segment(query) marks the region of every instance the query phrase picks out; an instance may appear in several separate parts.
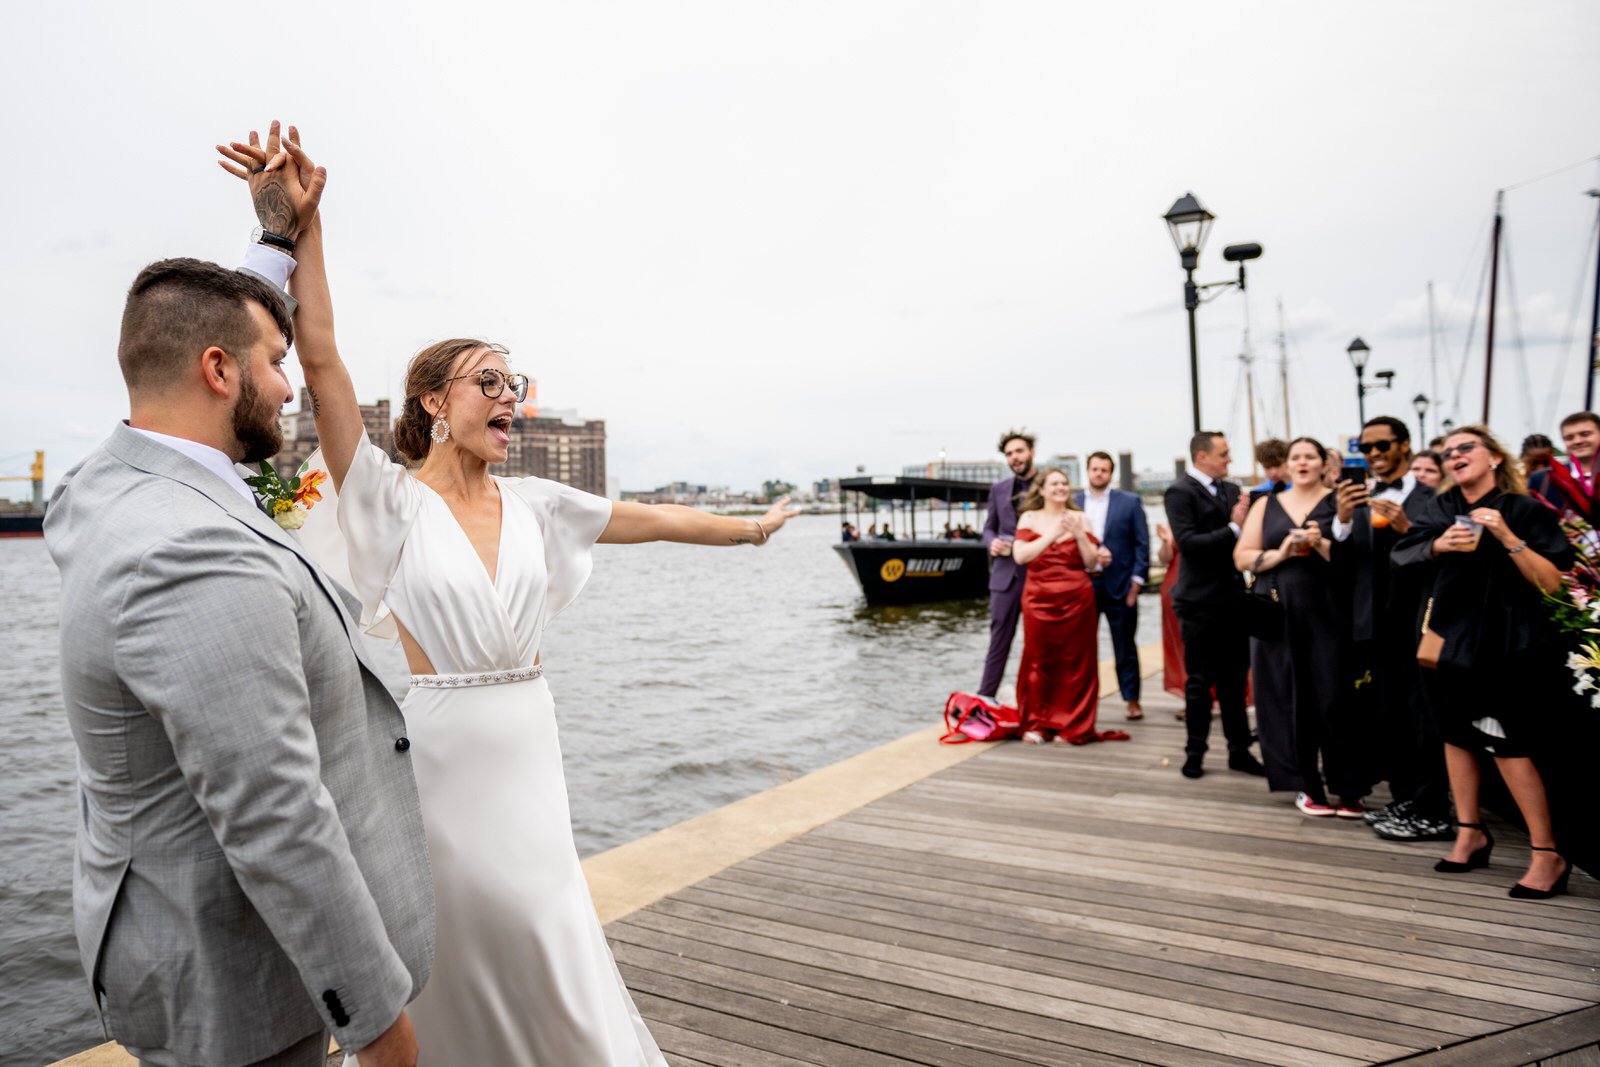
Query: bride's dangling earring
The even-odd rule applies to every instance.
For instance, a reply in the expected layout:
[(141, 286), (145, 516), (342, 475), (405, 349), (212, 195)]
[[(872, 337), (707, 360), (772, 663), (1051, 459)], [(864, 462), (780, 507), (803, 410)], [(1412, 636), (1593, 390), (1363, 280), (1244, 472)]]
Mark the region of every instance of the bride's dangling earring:
[(450, 435), (450, 427), (448, 421), (441, 415), (435, 418), (430, 429), (430, 437), (435, 444), (441, 444), (448, 440)]

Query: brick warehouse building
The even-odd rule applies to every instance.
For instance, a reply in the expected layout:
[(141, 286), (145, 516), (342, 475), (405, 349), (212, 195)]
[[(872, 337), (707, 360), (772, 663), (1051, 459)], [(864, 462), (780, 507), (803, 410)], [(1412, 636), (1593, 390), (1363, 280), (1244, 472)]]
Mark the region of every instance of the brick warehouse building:
[[(551, 412), (531, 418), (520, 413), (513, 423), (507, 463), (494, 467), (494, 473), (510, 477), (534, 476), (555, 480), (601, 497), (606, 495), (605, 420), (584, 420), (569, 412)], [(281, 476), (290, 476), (318, 446), (318, 439), (306, 391), (301, 390), (299, 411), (281, 416), (285, 447), (272, 461)], [(391, 404), (386, 398), (360, 407), (368, 437), (394, 459)]]

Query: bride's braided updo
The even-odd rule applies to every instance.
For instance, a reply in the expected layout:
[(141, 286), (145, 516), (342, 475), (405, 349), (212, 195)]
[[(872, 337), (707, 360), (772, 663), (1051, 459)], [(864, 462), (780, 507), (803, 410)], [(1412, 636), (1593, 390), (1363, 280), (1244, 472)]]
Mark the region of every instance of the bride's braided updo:
[(504, 356), (510, 355), (508, 349), (498, 344), (470, 338), (454, 338), (429, 345), (417, 353), (408, 365), (404, 386), (404, 398), (400, 415), (395, 419), (393, 427), (396, 450), (413, 464), (425, 460), (432, 446), (431, 427), (434, 420), (422, 403), (422, 395), (445, 388), (450, 378), (459, 373), (456, 369), (463, 356), (484, 348)]

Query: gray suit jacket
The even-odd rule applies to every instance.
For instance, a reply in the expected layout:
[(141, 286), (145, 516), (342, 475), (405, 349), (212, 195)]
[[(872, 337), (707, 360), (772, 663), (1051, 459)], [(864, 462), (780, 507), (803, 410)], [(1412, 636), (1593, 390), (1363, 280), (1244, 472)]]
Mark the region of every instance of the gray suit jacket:
[(119, 425), (109, 440), (61, 481), (47, 515), (45, 539), (62, 575), (61, 661), (66, 709), (79, 751), (80, 814), (74, 884), (76, 934), (107, 1032), (126, 1045), (216, 1067), (255, 1062), (324, 1027), (346, 1048), (360, 1049), (388, 1027), (425, 983), (435, 947), (432, 881), (402, 715), (364, 656), (341, 590), (301, 555), (294, 540), (212, 473), (174, 450)]

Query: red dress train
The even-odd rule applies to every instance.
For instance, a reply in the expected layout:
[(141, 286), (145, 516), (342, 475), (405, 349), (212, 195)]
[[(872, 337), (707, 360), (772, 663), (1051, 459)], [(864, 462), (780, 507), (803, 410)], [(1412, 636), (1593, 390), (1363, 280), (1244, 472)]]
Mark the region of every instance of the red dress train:
[[(1054, 543), (1030, 563), (1022, 601), (1024, 643), (1016, 693), (1023, 729), (1053, 734), (1071, 743), (1126, 739), (1130, 735), (1120, 731), (1097, 731), (1096, 720), (1099, 691), (1098, 641), (1099, 621), (1094, 590), (1074, 537)], [(1039, 540), (1038, 533), (1019, 527), (1016, 538), (1025, 541)]]

